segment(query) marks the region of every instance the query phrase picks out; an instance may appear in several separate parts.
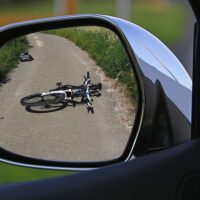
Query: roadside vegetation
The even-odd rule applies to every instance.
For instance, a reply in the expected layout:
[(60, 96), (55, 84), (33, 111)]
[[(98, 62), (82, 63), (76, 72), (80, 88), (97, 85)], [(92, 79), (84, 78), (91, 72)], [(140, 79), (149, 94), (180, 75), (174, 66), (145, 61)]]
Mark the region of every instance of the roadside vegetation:
[(20, 53), (25, 52), (28, 50), (28, 42), (25, 37), (20, 37), (7, 43), (1, 48), (0, 49), (0, 82), (2, 82), (2, 80), (5, 80), (8, 73), (15, 68), (16, 68), (19, 62), (19, 59)]
[[(167, 45), (170, 45), (180, 37), (184, 29), (184, 24), (187, 16), (186, 7), (183, 3), (176, 3), (175, 1), (171, 3), (166, 3), (162, 0), (160, 0), (160, 5), (155, 5), (150, 1), (134, 0), (131, 4), (131, 12), (130, 21), (148, 30), (157, 37), (163, 42)], [(78, 0), (79, 13), (94, 13), (110, 15), (116, 16), (115, 6), (116, 0), (100, 0), (102, 1), (96, 0)]]
[(55, 171), (57, 170), (51, 171), (53, 170), (36, 169), (24, 167), (20, 167), (2, 163), (0, 163), (0, 184), (6, 184), (11, 183), (22, 182), (26, 181), (44, 179), (50, 177), (60, 176), (72, 174), (72, 172), (60, 171)]
[(135, 80), (127, 54), (117, 35), (111, 31), (107, 29), (98, 27), (81, 27), (77, 28), (59, 29), (47, 32), (53, 34), (69, 39), (82, 49), (86, 51), (89, 55), (104, 72), (106, 76), (116, 80), (119, 83), (126, 87), (128, 92), (134, 101), (137, 96), (137, 88)]
[[(149, 1), (135, 0), (131, 4), (131, 12), (130, 21), (137, 24), (146, 29), (155, 35), (165, 43), (165, 44), (170, 45), (179, 38), (183, 31), (184, 25), (185, 20), (187, 15), (186, 8), (183, 3), (176, 3), (174, 2), (166, 4), (161, 1), (160, 6), (156, 6)], [(3, 0), (2, 4), (0, 8), (0, 26), (8, 23), (25, 20), (36, 18), (53, 16), (53, 1), (51, 0), (36, 1), (26, 0)], [(116, 16), (116, 11), (115, 7), (116, 3), (116, 0), (77, 0), (77, 13), (92, 13), (109, 15)], [(16, 2), (15, 4), (12, 2)]]

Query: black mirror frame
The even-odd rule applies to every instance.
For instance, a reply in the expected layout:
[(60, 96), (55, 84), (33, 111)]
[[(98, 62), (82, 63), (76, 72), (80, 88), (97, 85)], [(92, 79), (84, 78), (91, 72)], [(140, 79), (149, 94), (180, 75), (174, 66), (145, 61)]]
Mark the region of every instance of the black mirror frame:
[(9, 41), (23, 35), (36, 32), (49, 30), (54, 29), (71, 27), (82, 26), (99, 26), (107, 28), (111, 30), (117, 34), (123, 45), (126, 51), (132, 66), (138, 66), (136, 67), (132, 67), (136, 77), (136, 81), (138, 85), (138, 106), (134, 124), (130, 138), (126, 147), (124, 151), (120, 157), (116, 159), (110, 161), (94, 162), (69, 162), (51, 161), (32, 158), (15, 154), (4, 149), (0, 147), (0, 161), (16, 165), (30, 167), (49, 169), (68, 170), (78, 171), (92, 169), (112, 164), (119, 162), (128, 161), (133, 155), (134, 146), (135, 146), (141, 124), (143, 114), (144, 106), (144, 92), (141, 79), (137, 70), (139, 66), (132, 50), (128, 41), (123, 33), (116, 24), (115, 24), (105, 16), (97, 15), (76, 15), (72, 16), (55, 17), (35, 20), (34, 20), (12, 24), (0, 28), (0, 48)]

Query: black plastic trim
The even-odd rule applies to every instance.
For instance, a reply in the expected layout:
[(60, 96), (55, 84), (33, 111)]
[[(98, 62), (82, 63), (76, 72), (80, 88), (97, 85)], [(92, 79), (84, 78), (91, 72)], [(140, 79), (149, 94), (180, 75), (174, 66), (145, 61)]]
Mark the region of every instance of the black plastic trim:
[(193, 84), (192, 103), (192, 133), (191, 138), (194, 139), (199, 138), (200, 136), (200, 131), (199, 133), (200, 127), (200, 122), (199, 124), (200, 118), (200, 91), (200, 56), (199, 58), (200, 52), (200, 34), (199, 30), (200, 24), (200, 11), (199, 13), (200, 8), (200, 4), (199, 0), (189, 0), (190, 3), (196, 17), (197, 21), (195, 25), (194, 34), (194, 50), (193, 61), (194, 59), (193, 66)]

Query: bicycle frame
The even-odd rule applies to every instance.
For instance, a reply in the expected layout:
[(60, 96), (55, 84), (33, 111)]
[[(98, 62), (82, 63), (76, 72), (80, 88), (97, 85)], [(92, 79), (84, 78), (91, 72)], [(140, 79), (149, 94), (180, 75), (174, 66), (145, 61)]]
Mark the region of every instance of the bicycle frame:
[[(92, 104), (93, 100), (91, 97), (95, 96), (97, 97), (101, 96), (100, 89), (101, 91), (102, 87), (101, 82), (97, 85), (91, 83), (91, 81), (89, 77), (89, 72), (87, 72), (87, 77), (84, 76), (85, 80), (83, 84), (83, 85), (80, 86), (62, 85), (62, 82), (57, 82), (55, 85), (60, 86), (55, 89), (50, 90), (49, 92), (45, 92), (28, 96), (21, 99), (21, 104), (26, 107), (41, 106), (41, 108), (50, 108), (51, 104), (55, 104), (62, 103), (68, 105), (72, 103), (74, 107), (78, 104), (84, 104), (87, 108), (88, 112), (90, 112), (94, 113), (94, 110)], [(25, 101), (36, 97), (40, 97), (42, 99), (39, 101), (33, 102), (29, 103)], [(46, 99), (43, 97), (49, 97), (47, 96), (52, 96), (55, 98), (53, 99)], [(74, 98), (81, 98), (81, 100), (79, 101), (75, 101)]]
[(67, 99), (71, 100), (72, 98), (73, 97), (68, 98), (67, 93), (67, 92), (71, 92), (72, 94), (72, 90), (70, 89), (66, 90), (64, 90), (52, 91), (44, 93), (41, 93), (41, 95), (42, 97), (54, 94), (63, 94), (64, 95), (64, 99), (62, 100), (69, 100)]

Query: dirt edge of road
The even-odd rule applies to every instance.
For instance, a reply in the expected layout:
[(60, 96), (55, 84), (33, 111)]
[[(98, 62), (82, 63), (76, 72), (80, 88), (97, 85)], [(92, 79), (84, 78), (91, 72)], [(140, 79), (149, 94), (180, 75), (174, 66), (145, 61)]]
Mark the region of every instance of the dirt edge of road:
[(128, 93), (127, 88), (121, 84), (117, 82), (117, 80), (107, 77), (104, 72), (100, 67), (98, 67), (97, 72), (98, 76), (99, 76), (102, 83), (105, 88), (106, 86), (107, 92), (110, 92), (115, 102), (115, 110), (121, 123), (125, 125), (125, 126), (130, 132), (132, 129), (136, 114), (137, 102), (133, 102), (133, 101)]

